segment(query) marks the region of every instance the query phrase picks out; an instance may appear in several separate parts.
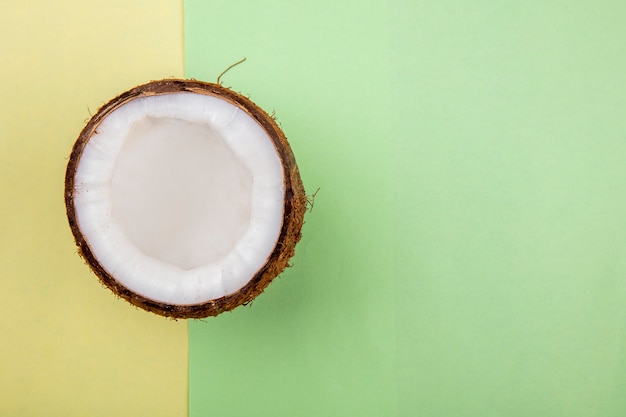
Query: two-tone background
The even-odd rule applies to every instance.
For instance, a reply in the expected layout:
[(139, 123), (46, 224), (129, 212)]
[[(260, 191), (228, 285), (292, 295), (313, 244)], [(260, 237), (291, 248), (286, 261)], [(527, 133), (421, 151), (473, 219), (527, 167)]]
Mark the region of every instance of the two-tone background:
[[(97, 1), (2, 2), (0, 16), (0, 415), (14, 416), (456, 416), (517, 416), (618, 417), (626, 414), (626, 5), (621, 1), (427, 1), (423, 0), (349, 1)], [(76, 254), (63, 203), (64, 169), (72, 144), (90, 114), (115, 95), (140, 83), (167, 77), (191, 77), (213, 82), (222, 70), (245, 56), (248, 61), (228, 72), (223, 81), (276, 115), (291, 142), (309, 193), (320, 187), (292, 267), (250, 306), (205, 321), (171, 321), (137, 310), (105, 290)]]

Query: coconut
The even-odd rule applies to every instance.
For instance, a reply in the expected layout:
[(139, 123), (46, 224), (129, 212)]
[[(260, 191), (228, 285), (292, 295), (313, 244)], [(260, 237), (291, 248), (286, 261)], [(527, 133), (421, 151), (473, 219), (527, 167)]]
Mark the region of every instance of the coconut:
[(82, 130), (71, 152), (65, 178), (65, 199), (68, 219), (80, 254), (103, 284), (116, 294), (134, 305), (157, 314), (174, 318), (199, 318), (217, 315), (253, 301), (286, 267), (300, 238), (307, 200), (296, 162), (287, 139), (273, 118), (247, 98), (221, 85), (193, 80), (166, 79), (138, 86), (120, 95), (101, 107)]

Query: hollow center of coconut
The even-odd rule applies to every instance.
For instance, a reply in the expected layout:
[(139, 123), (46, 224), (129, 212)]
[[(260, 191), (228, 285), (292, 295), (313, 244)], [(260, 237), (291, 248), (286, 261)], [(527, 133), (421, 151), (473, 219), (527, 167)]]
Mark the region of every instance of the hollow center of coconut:
[(217, 131), (206, 124), (195, 123), (173, 118), (144, 118), (133, 125), (119, 155), (112, 180), (111, 187), (114, 220), (120, 225), (130, 241), (144, 254), (187, 270), (217, 262), (230, 252), (250, 224), (252, 175)]
[(282, 164), (271, 138), (256, 120), (243, 110), (221, 98), (195, 93), (175, 93), (134, 99), (119, 107), (103, 119), (84, 147), (75, 175), (74, 202), (79, 228), (91, 251), (105, 271), (123, 285), (148, 299), (173, 305), (193, 305), (226, 296), (242, 288), (264, 266), (276, 245), (283, 221), (284, 191)]

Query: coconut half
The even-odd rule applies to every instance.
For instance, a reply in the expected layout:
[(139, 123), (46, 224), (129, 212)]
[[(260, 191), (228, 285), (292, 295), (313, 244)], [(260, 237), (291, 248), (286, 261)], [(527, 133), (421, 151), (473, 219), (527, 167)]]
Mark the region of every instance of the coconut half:
[(250, 302), (286, 267), (300, 238), (306, 204), (306, 197), (295, 160), (287, 140), (273, 118), (245, 97), (219, 85), (191, 80), (167, 79), (142, 85), (122, 94), (100, 108), (81, 132), (73, 148), (66, 172), (65, 197), (68, 219), (80, 253), (101, 281), (116, 294), (137, 306), (161, 315), (177, 318), (196, 318), (212, 316)]

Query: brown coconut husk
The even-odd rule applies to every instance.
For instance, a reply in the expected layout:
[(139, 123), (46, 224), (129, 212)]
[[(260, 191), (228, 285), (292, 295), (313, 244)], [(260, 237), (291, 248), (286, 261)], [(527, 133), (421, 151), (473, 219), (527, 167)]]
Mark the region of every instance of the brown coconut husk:
[[(284, 134), (273, 118), (246, 97), (220, 85), (193, 80), (165, 79), (138, 86), (120, 95), (101, 107), (82, 130), (72, 150), (67, 167), (65, 183), (65, 198), (67, 215), (79, 252), (102, 283), (117, 295), (138, 307), (156, 314), (172, 318), (202, 318), (219, 314), (249, 303), (265, 290), (271, 281), (285, 269), (294, 253), (295, 246), (300, 239), (304, 215), (307, 205), (306, 195), (295, 159), (289, 144)], [(84, 148), (103, 120), (114, 110), (136, 98), (185, 92), (215, 96), (227, 101), (243, 110), (259, 123), (272, 140), (282, 163), (284, 175), (284, 186), (285, 190), (282, 228), (275, 247), (264, 266), (260, 268), (244, 287), (232, 294), (197, 305), (171, 305), (151, 300), (126, 288), (104, 269), (92, 252), (78, 225), (74, 205), (74, 182), (77, 166)]]

